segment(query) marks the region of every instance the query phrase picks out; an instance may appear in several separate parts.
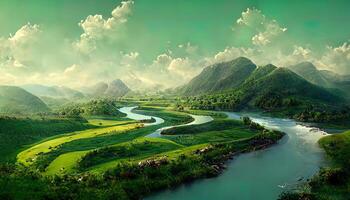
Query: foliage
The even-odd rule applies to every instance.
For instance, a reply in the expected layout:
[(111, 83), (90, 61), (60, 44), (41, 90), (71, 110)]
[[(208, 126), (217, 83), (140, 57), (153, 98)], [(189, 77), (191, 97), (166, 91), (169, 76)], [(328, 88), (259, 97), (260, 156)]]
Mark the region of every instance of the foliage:
[(0, 119), (0, 162), (13, 162), (19, 149), (23, 148), (23, 145), (26, 145), (34, 143), (48, 137), (53, 136), (64, 133), (90, 128), (91, 126), (84, 123), (84, 122), (73, 119), (51, 118), (44, 118), (36, 119), (28, 118), (10, 117), (2, 116)]
[(96, 116), (106, 116), (123, 117), (126, 115), (118, 111), (117, 104), (114, 100), (108, 99), (98, 99), (96, 100), (92, 100), (86, 103), (75, 103), (66, 105), (58, 110), (57, 112), (61, 115), (72, 117), (73, 116), (79, 116), (83, 115), (92, 116), (98, 115)]

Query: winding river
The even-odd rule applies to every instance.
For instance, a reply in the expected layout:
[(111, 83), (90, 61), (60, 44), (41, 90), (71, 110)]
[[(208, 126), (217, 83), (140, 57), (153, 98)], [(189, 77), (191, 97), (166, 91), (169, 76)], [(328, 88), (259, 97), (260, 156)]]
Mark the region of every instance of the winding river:
[(228, 163), (228, 168), (219, 176), (214, 178), (198, 180), (190, 184), (184, 184), (172, 190), (168, 190), (157, 193), (145, 199), (148, 200), (190, 200), (194, 199), (251, 200), (270, 200), (277, 199), (280, 193), (293, 188), (298, 184), (306, 180), (312, 176), (318, 171), (320, 166), (324, 165), (323, 154), (322, 150), (317, 145), (317, 140), (327, 134), (327, 133), (316, 128), (304, 126), (293, 121), (295, 120), (267, 117), (254, 113), (240, 113), (226, 112), (230, 119), (240, 119), (241, 115), (248, 116), (254, 121), (268, 128), (279, 130), (288, 134), (277, 144), (267, 149), (239, 155), (232, 161)]
[[(146, 136), (147, 137), (151, 137), (153, 138), (158, 137), (162, 137), (161, 133), (164, 129), (165, 130), (175, 127), (185, 126), (192, 125), (196, 125), (206, 123), (211, 121), (214, 119), (210, 116), (196, 115), (189, 115), (194, 119), (192, 122), (185, 124), (170, 126), (160, 128)], [(153, 123), (145, 123), (145, 126), (149, 126), (156, 125), (163, 123), (164, 123), (164, 120), (158, 117), (144, 115), (142, 114), (133, 113), (132, 110), (136, 108), (138, 106), (133, 106), (135, 107), (123, 107), (118, 110), (121, 112), (127, 114), (127, 116), (126, 117), (131, 119), (138, 120), (142, 120), (154, 118), (156, 121)]]

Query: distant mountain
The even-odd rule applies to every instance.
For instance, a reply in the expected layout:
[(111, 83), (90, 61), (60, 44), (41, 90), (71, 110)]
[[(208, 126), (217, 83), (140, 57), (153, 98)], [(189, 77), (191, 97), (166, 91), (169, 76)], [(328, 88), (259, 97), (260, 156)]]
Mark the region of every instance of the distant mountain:
[(49, 109), (45, 103), (36, 96), (19, 87), (11, 86), (0, 86), (0, 113), (13, 113), (17, 114), (22, 113), (32, 113), (45, 112), (49, 111)]
[[(188, 96), (188, 102), (191, 107), (195, 109), (221, 109), (238, 110), (246, 108), (257, 108), (267, 110), (279, 110), (283, 109), (288, 110), (292, 108), (304, 109), (313, 105), (321, 107), (326, 104), (329, 108), (333, 105), (345, 103), (343, 97), (333, 94), (329, 90), (314, 84), (306, 80), (302, 77), (287, 68), (279, 68), (270, 64), (269, 65), (256, 67), (251, 61), (246, 58), (239, 58), (229, 62), (221, 63), (205, 68), (201, 74), (192, 80), (182, 88), (186, 92), (182, 93)], [(295, 111), (297, 110), (292, 110), (291, 113)], [(202, 81), (201, 85), (198, 84)]]
[(263, 108), (267, 108), (282, 104), (284, 99), (290, 99), (292, 98), (299, 101), (315, 101), (319, 102), (332, 103), (338, 101), (342, 101), (340, 97), (334, 95), (323, 88), (315, 85), (309, 82), (290, 70), (285, 68), (278, 68), (271, 65), (257, 68), (252, 74), (235, 92), (236, 94), (240, 96), (240, 104), (244, 105), (257, 106)]
[(105, 92), (104, 95), (105, 95), (109, 97), (121, 97), (128, 93), (130, 90), (124, 83), (124, 82), (119, 79), (117, 79), (109, 83), (108, 87)]
[(117, 97), (121, 97), (125, 95), (129, 92), (131, 91), (124, 83), (124, 82), (119, 79), (116, 79), (108, 84), (103, 82), (100, 82), (90, 87), (88, 87), (82, 88), (82, 91), (89, 96), (96, 97), (112, 97), (116, 98)]
[(323, 87), (329, 88), (333, 86), (331, 79), (330, 81), (330, 76), (333, 76), (332, 72), (323, 70), (323, 72), (318, 70), (312, 63), (308, 62), (303, 62), (295, 65), (289, 66), (288, 67), (288, 68), (300, 76), (312, 83)]
[(308, 81), (314, 84), (327, 88), (331, 88), (340, 90), (341, 92), (350, 97), (350, 77), (337, 74), (333, 72), (326, 70), (318, 70), (312, 63), (308, 62), (303, 62), (296, 65), (288, 66), (288, 68), (292, 70), (294, 72)]
[(28, 85), (24, 85), (20, 87), (31, 93), (37, 96), (42, 97), (58, 98), (71, 99), (79, 99), (84, 97), (83, 93), (82, 93), (78, 91), (67, 87), (61, 86), (47, 86), (36, 84), (32, 84)]
[(236, 59), (228, 62), (219, 63), (211, 66), (206, 67), (201, 73), (190, 81), (190, 82), (180, 89), (181, 93), (187, 95), (194, 95), (203, 94), (209, 92), (216, 92), (224, 90), (236, 88), (245, 81), (256, 68), (257, 66), (250, 60), (244, 57), (240, 57)]
[(164, 90), (166, 88), (165, 86), (158, 83), (153, 82), (153, 81), (146, 78), (141, 77), (132, 72), (128, 72), (127, 74), (123, 75), (122, 81), (130, 88), (135, 92), (133, 93), (139, 93), (144, 94), (145, 92), (150, 93)]

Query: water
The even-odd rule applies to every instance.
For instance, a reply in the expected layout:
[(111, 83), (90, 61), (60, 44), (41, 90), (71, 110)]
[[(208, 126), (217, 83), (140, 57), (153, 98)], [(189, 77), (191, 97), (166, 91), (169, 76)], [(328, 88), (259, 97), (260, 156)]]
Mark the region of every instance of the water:
[(185, 124), (177, 125), (173, 126), (169, 126), (158, 129), (152, 133), (146, 136), (147, 137), (151, 137), (155, 138), (158, 137), (162, 137), (161, 132), (164, 130), (166, 130), (174, 127), (178, 127), (192, 125), (196, 125), (203, 124), (209, 122), (213, 120), (213, 118), (209, 116), (197, 115), (190, 115), (194, 120), (192, 122)]
[[(189, 115), (194, 119), (192, 122), (185, 124), (178, 125), (172, 126), (163, 127), (158, 129), (152, 133), (146, 136), (147, 137), (162, 137), (161, 132), (164, 130), (169, 129), (175, 127), (199, 124), (201, 124), (209, 122), (213, 120), (213, 118), (209, 116), (197, 115)], [(138, 106), (133, 106), (135, 107), (123, 107), (118, 110), (121, 112), (127, 114), (127, 116), (126, 117), (131, 119), (138, 120), (142, 120), (154, 118), (157, 121), (153, 123), (145, 123), (145, 126), (149, 126), (156, 125), (163, 123), (164, 123), (164, 120), (158, 117), (144, 115), (142, 114), (133, 113), (132, 110)]]
[[(244, 113), (252, 118), (252, 120), (269, 128), (282, 131), (288, 134), (277, 144), (267, 149), (255, 152), (243, 154), (237, 157), (228, 164), (228, 168), (219, 176), (215, 178), (198, 180), (191, 184), (182, 185), (173, 190), (167, 190), (146, 198), (148, 200), (188, 200), (199, 199), (204, 200), (208, 199), (229, 200), (270, 200), (277, 199), (280, 193), (286, 190), (293, 188), (298, 184), (314, 175), (324, 163), (322, 150), (317, 145), (317, 141), (326, 134), (325, 132), (298, 124), (292, 120), (267, 117), (260, 116), (256, 114)], [(242, 113), (227, 113), (230, 118), (235, 119), (239, 119)]]
[(132, 110), (138, 107), (136, 106), (132, 106), (134, 107), (123, 107), (119, 109), (118, 110), (123, 113), (127, 115), (126, 117), (130, 119), (137, 120), (145, 120), (153, 118), (155, 119), (155, 122), (151, 123), (145, 123), (145, 126), (149, 126), (156, 125), (164, 123), (164, 120), (158, 117), (150, 116), (134, 113), (133, 114)]

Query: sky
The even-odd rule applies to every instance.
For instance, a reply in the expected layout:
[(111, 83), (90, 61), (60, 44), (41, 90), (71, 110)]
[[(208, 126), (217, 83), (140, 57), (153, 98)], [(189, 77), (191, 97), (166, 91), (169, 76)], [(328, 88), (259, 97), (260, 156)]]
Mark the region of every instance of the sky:
[(305, 61), (313, 62), (316, 67), (332, 71), (341, 75), (350, 74), (350, 47), (348, 43), (350, 38), (350, 15), (348, 11), (350, 0), (310, 0), (306, 1), (298, 0), (185, 0), (130, 0), (126, 1), (114, 0), (1, 0), (0, 5), (0, 84), (14, 85), (33, 84), (63, 85), (75, 88), (94, 84), (101, 81), (107, 82), (119, 78), (135, 89), (175, 87), (185, 83), (207, 66), (220, 62), (228, 61), (240, 56), (248, 57), (258, 65), (273, 64), (279, 67), (283, 67)]

